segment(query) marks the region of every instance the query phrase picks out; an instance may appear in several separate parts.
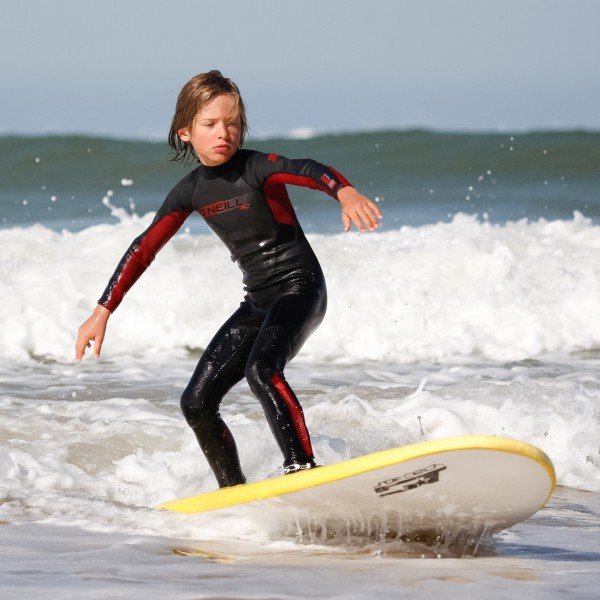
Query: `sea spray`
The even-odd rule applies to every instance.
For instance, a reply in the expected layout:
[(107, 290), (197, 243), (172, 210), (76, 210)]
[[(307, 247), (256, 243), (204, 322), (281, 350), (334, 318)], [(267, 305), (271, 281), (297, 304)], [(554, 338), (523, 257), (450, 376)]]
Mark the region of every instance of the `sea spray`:
[[(323, 266), (329, 291), (329, 311), (323, 323), (304, 347), (300, 356), (314, 361), (355, 362), (405, 362), (473, 357), (495, 360), (519, 360), (555, 351), (571, 352), (600, 345), (600, 228), (577, 212), (571, 221), (522, 220), (498, 226), (461, 213), (450, 221), (371, 234), (310, 234), (309, 238)], [(26, 360), (32, 356), (45, 356), (62, 361), (71, 359), (76, 326), (89, 316), (118, 261), (133, 239), (152, 221), (152, 212), (142, 217), (129, 218), (116, 225), (99, 225), (77, 232), (55, 232), (41, 225), (0, 231), (0, 294), (4, 300), (0, 308), (0, 356)], [(166, 246), (110, 319), (104, 350), (105, 356), (133, 355), (157, 352), (184, 352), (205, 347), (218, 327), (237, 307), (243, 296), (240, 271), (229, 259), (227, 251), (213, 235), (181, 233)]]

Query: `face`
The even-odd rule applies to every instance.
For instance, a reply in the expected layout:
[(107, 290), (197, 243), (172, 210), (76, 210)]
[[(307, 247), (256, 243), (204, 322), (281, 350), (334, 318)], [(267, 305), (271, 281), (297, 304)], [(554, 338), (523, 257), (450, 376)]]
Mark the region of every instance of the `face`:
[(191, 143), (202, 164), (208, 166), (218, 166), (228, 161), (237, 150), (239, 146), (241, 129), (240, 118), (235, 113), (235, 101), (228, 95), (224, 94), (216, 97), (197, 114), (191, 128), (183, 128), (177, 132), (182, 141)]

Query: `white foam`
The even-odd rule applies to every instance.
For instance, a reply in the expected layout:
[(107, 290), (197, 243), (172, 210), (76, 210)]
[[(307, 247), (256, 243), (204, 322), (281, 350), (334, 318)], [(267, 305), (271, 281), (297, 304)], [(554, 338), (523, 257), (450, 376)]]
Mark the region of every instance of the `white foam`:
[[(498, 360), (519, 359), (557, 350), (568, 351), (600, 345), (600, 229), (576, 212), (573, 221), (520, 221), (498, 226), (459, 214), (452, 221), (361, 236), (354, 234), (308, 236), (326, 272), (329, 294), (329, 313), (300, 355), (313, 360), (403, 362), (477, 356)], [(0, 230), (0, 297), (0, 356), (26, 359), (31, 353), (67, 360), (72, 356), (77, 326), (87, 318), (128, 244), (150, 223), (152, 213), (141, 218), (123, 215), (120, 225), (98, 225), (77, 233), (52, 231), (41, 226)], [(242, 298), (241, 275), (222, 244), (214, 236), (179, 234), (165, 247), (110, 320), (103, 352), (110, 354), (146, 354), (205, 346), (221, 323), (233, 312)]]
[[(404, 373), (370, 371), (370, 379), (331, 390), (330, 384), (320, 385), (306, 379), (311, 370), (297, 368), (287, 375), (299, 391), (316, 455), (321, 464), (330, 464), (371, 452), (417, 442), (467, 434), (485, 434), (507, 436), (532, 443), (546, 452), (555, 464), (559, 484), (591, 491), (600, 491), (600, 462), (597, 444), (600, 434), (598, 376), (591, 370), (573, 368), (574, 375), (560, 376), (556, 369), (541, 373), (521, 368), (498, 368), (493, 364), (431, 369), (426, 377), (410, 368)], [(215, 489), (216, 483), (192, 433), (180, 413), (177, 395), (158, 380), (160, 403), (141, 398), (107, 397), (96, 390), (129, 384), (134, 391), (140, 386), (135, 379), (129, 382), (126, 374), (115, 381), (99, 372), (85, 386), (98, 396), (90, 400), (54, 399), (49, 391), (47, 400), (0, 398), (0, 498), (20, 499), (49, 515), (79, 514), (82, 502), (86, 507), (81, 516), (95, 521), (107, 510), (106, 502), (147, 507), (172, 498), (187, 496)], [(223, 407), (223, 414), (236, 438), (243, 467), (250, 480), (258, 480), (281, 473), (281, 456), (258, 404), (244, 384), (237, 386)], [(48, 375), (48, 379), (68, 380), (70, 367), (64, 366)], [(144, 526), (145, 513), (127, 518), (131, 526)], [(96, 508), (88, 505), (90, 497), (103, 501)], [(257, 524), (244, 519), (239, 531)], [(193, 360), (186, 359), (187, 372), (193, 371)], [(118, 519), (115, 529), (123, 528), (123, 519)], [(169, 534), (180, 535), (179, 529)]]
[(307, 127), (297, 127), (299, 128), (292, 129), (289, 133), (290, 139), (299, 140), (311, 139), (316, 136), (316, 132), (313, 128)]

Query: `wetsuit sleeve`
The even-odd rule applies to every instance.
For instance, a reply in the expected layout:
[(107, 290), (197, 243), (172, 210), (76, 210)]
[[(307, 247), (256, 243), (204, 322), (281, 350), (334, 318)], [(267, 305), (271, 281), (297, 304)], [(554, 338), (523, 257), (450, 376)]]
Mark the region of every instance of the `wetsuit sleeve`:
[(118, 307), (124, 296), (152, 262), (159, 251), (175, 234), (192, 211), (191, 202), (193, 187), (190, 182), (184, 179), (175, 186), (170, 192), (148, 228), (139, 236), (135, 238), (121, 259), (104, 292), (98, 302), (112, 312)]
[(301, 186), (319, 190), (324, 192), (336, 199), (340, 189), (351, 184), (343, 175), (331, 167), (322, 164), (312, 159), (291, 159), (275, 154), (266, 154), (255, 152), (251, 162), (251, 176), (255, 179), (254, 186), (263, 190), (267, 187), (288, 184)]

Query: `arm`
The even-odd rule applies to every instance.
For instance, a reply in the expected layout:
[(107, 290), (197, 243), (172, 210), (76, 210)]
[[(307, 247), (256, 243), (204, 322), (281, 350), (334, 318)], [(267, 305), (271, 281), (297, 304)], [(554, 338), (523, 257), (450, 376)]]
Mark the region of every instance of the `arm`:
[(184, 179), (169, 194), (150, 225), (143, 233), (134, 240), (120, 261), (107, 286), (91, 316), (79, 327), (76, 345), (76, 358), (79, 362), (85, 353), (85, 349), (91, 347), (90, 341), (94, 340), (94, 356), (99, 357), (109, 316), (117, 307), (125, 294), (133, 285), (151, 263), (158, 252), (178, 230), (192, 210), (189, 201), (185, 200), (188, 194), (182, 194), (186, 187), (182, 185)]
[(342, 212), (341, 216), (345, 232), (349, 231), (352, 222), (360, 232), (365, 232), (365, 227), (372, 231), (379, 226), (377, 219), (383, 218), (378, 207), (370, 200), (358, 192), (343, 175), (334, 169), (311, 159), (290, 159), (274, 154), (267, 154), (256, 153), (255, 172), (258, 186), (262, 188), (267, 197), (277, 194), (277, 188), (286, 184), (298, 185), (322, 191), (339, 201), (342, 207)]
[(167, 211), (163, 205), (148, 228), (134, 240), (123, 256), (98, 302), (112, 313), (118, 306), (127, 292), (150, 265), (160, 250), (179, 229), (191, 211), (187, 210), (177, 210)]

